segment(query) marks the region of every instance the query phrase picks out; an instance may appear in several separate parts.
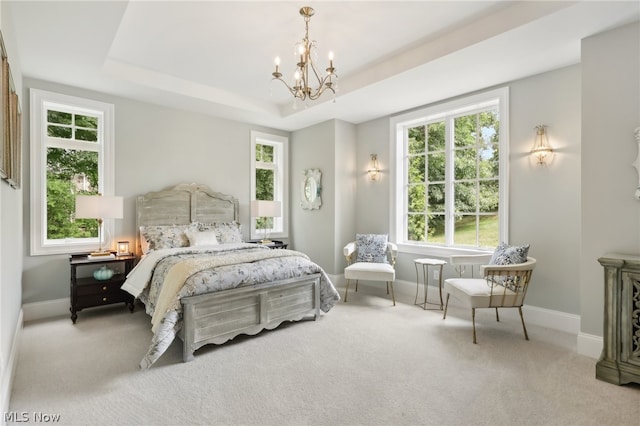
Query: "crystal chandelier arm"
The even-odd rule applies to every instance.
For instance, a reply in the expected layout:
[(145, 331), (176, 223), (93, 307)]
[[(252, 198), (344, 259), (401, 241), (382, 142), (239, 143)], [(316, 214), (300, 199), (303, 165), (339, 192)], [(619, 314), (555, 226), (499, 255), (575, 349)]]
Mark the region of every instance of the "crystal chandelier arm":
[(309, 64), (316, 78), (316, 80), (318, 83), (319, 87), (321, 87), (322, 83), (323, 80), (318, 73), (314, 63), (310, 58), (309, 60)]
[(297, 94), (298, 90), (290, 86), (280, 77), (275, 76), (276, 73), (273, 73), (274, 77), (273, 76), (272, 80), (277, 80), (284, 84), (286, 88), (290, 91), (292, 95), (297, 96)]
[(335, 90), (332, 86), (334, 85), (331, 81), (327, 81), (330, 77), (331, 76), (327, 76), (321, 80), (320, 81), (320, 86), (316, 89), (314, 93), (309, 92), (308, 96), (311, 100), (315, 100), (319, 98), (324, 92), (327, 89), (334, 93), (335, 95)]

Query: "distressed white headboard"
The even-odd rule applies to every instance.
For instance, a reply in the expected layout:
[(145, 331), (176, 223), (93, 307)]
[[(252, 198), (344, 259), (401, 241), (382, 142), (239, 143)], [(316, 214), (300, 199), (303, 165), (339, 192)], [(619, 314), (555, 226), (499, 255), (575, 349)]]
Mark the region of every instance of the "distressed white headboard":
[(188, 224), (196, 221), (204, 223), (214, 223), (239, 221), (239, 204), (237, 199), (232, 196), (212, 191), (207, 185), (192, 183), (190, 184), (180, 184), (160, 191), (147, 193), (138, 197), (136, 205), (136, 250), (140, 254), (140, 239), (139, 232), (140, 226), (149, 225), (179, 225)]

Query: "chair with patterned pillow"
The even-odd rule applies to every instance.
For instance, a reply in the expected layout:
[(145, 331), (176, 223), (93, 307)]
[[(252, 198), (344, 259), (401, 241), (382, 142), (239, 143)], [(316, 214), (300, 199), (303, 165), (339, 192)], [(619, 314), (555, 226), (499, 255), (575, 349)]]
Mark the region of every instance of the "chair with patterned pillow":
[(344, 302), (347, 302), (349, 286), (351, 280), (355, 280), (356, 285), (355, 290), (357, 293), (359, 280), (376, 281), (386, 282), (388, 295), (390, 289), (394, 307), (396, 303), (393, 285), (395, 278), (395, 264), (397, 253), (397, 246), (387, 240), (387, 234), (357, 234), (356, 240), (347, 244), (344, 248), (344, 254), (347, 260), (348, 265), (345, 269), (344, 275), (346, 280), (346, 286)]
[(443, 319), (446, 319), (450, 294), (472, 309), (473, 343), (477, 343), (475, 321), (475, 308), (496, 308), (496, 320), (499, 321), (498, 308), (518, 308), (526, 341), (529, 339), (522, 312), (522, 308), (536, 262), (536, 258), (527, 257), (529, 246), (511, 246), (501, 243), (494, 252), (489, 264), (480, 266), (480, 273), (483, 278), (450, 278), (445, 280), (444, 289), (446, 296)]

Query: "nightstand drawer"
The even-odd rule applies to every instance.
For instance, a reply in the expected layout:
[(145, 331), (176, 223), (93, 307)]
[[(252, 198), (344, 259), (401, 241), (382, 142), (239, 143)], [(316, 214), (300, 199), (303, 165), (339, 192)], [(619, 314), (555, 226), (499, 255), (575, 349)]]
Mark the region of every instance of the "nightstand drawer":
[(79, 296), (99, 294), (113, 292), (117, 292), (120, 288), (123, 283), (122, 280), (111, 280), (101, 283), (97, 283), (78, 285), (76, 288), (76, 294)]
[(130, 302), (133, 297), (122, 291), (112, 292), (101, 294), (95, 294), (82, 296), (78, 296), (76, 302), (77, 308), (89, 307), (121, 302)]

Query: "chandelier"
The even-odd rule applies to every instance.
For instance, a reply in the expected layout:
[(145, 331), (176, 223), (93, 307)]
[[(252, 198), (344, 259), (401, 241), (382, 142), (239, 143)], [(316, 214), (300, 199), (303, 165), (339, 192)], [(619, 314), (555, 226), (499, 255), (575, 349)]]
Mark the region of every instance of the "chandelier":
[[(297, 43), (296, 55), (299, 55), (299, 61), (296, 66), (294, 74), (294, 85), (291, 86), (282, 79), (283, 74), (279, 71), (280, 63), (280, 57), (275, 57), (275, 70), (272, 74), (274, 80), (278, 80), (283, 83), (295, 98), (303, 101), (307, 99), (317, 100), (327, 89), (335, 94), (335, 79), (337, 79), (333, 65), (333, 52), (329, 52), (329, 66), (326, 70), (326, 75), (321, 77), (314, 63), (313, 58), (316, 46), (314, 41), (309, 39), (309, 23), (310, 19), (314, 14), (314, 9), (310, 7), (302, 7), (299, 12), (303, 17), (305, 22), (305, 35), (301, 42)], [(316, 88), (312, 88), (310, 78), (315, 77)]]

